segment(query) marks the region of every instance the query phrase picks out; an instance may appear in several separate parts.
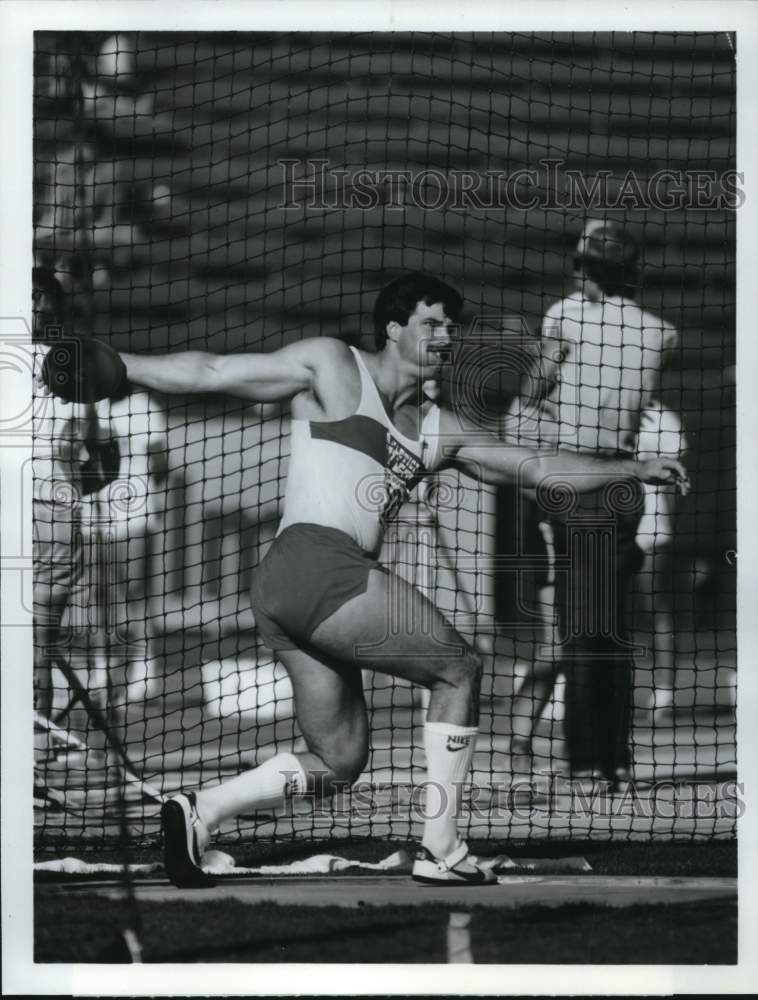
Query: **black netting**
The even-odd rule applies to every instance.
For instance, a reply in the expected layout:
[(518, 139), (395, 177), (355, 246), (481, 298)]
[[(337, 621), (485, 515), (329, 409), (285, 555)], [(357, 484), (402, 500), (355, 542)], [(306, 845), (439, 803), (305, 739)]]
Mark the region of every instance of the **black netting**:
[[(65, 325), (134, 353), (271, 351), (307, 336), (334, 336), (371, 350), (371, 310), (378, 290), (404, 269), (428, 270), (463, 291), (469, 351), (497, 340), (503, 363), (470, 406), (497, 433), (548, 307), (571, 292), (574, 250), (587, 215), (616, 219), (641, 249), (639, 303), (676, 328), (663, 363), (660, 399), (682, 421), (694, 491), (672, 504), (667, 522), (649, 518), (639, 531), (645, 559), (632, 596), (635, 661), (631, 741), (635, 783), (630, 793), (583, 803), (562, 786), (566, 681), (550, 677), (539, 713), (532, 707), (553, 657), (540, 610), (550, 569), (533, 509), (515, 493), (446, 473), (432, 497), (408, 504), (384, 551), (470, 637), (484, 655), (483, 715), (467, 826), (472, 836), (732, 837), (735, 827), (735, 205), (735, 67), (732, 40), (725, 33), (381, 34), (42, 33), (36, 34), (34, 155), (35, 265), (55, 272), (65, 291)], [(60, 441), (77, 441), (77, 410), (46, 403), (36, 424), (35, 507), (39, 614), (64, 615), (54, 658), (64, 656), (108, 717), (130, 761), (112, 749), (59, 668), (38, 670), (37, 828), (39, 842), (100, 843), (117, 832), (119, 788), (125, 773), (129, 823), (137, 839), (156, 834), (158, 805), (148, 794), (217, 779), (299, 744), (288, 678), (257, 635), (247, 596), (251, 573), (276, 530), (287, 473), (289, 430), (287, 410), (209, 397), (165, 397), (138, 391), (117, 402), (96, 404), (100, 435), (120, 442), (120, 463), (111, 484), (72, 503), (58, 487), (67, 479)], [(422, 778), (422, 694), (381, 674), (365, 674), (373, 730), (370, 763), (357, 792), (318, 814), (242, 819), (224, 834), (286, 837), (324, 833), (407, 834), (414, 790)], [(510, 738), (529, 731), (523, 786), (514, 795)], [(595, 179), (607, 204), (583, 206)], [(38, 627), (38, 649), (51, 635)]]

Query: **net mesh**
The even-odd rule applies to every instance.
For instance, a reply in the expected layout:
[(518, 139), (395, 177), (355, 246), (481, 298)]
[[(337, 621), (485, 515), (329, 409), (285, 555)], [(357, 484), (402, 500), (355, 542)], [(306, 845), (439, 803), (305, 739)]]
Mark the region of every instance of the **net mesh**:
[[(509, 741), (536, 712), (513, 695), (548, 656), (542, 602), (550, 599), (547, 551), (528, 504), (516, 495), (449, 473), (406, 507), (386, 540), (384, 558), (427, 593), (481, 651), (485, 662), (481, 728), (465, 822), (469, 836), (552, 837), (733, 837), (737, 803), (735, 723), (735, 196), (735, 40), (724, 33), (399, 34), (45, 33), (36, 34), (34, 160), (36, 265), (54, 271), (65, 289), (66, 326), (132, 352), (271, 351), (304, 337), (333, 335), (370, 350), (369, 318), (378, 289), (403, 270), (422, 269), (464, 291), (469, 346), (500, 339), (502, 362), (476, 401), (477, 415), (497, 429), (548, 307), (571, 292), (573, 250), (587, 214), (617, 218), (642, 249), (640, 303), (679, 331), (663, 367), (661, 399), (683, 422), (694, 489), (666, 519), (643, 521), (645, 564), (635, 579), (634, 784), (630, 792), (582, 800), (562, 784), (566, 683), (559, 676), (534, 724), (525, 784), (515, 795)], [(118, 832), (118, 798), (125, 789), (130, 832), (141, 843), (156, 836), (158, 805), (151, 795), (222, 778), (301, 743), (289, 680), (258, 637), (247, 596), (251, 574), (276, 530), (287, 475), (289, 429), (287, 409), (208, 397), (165, 397), (138, 391), (120, 401), (96, 404), (100, 436), (119, 441), (120, 462), (108, 485), (73, 502), (58, 487), (68, 479), (60, 441), (82, 439), (73, 421), (94, 416), (39, 400), (35, 429), (36, 613), (63, 616), (46, 663), (63, 654), (103, 710), (125, 753), (115, 753), (57, 666), (37, 669), (36, 804), (37, 844), (103, 844)], [(398, 680), (365, 673), (372, 732), (369, 764), (356, 789), (319, 808), (242, 818), (221, 832), (226, 838), (413, 833), (422, 769), (423, 694)], [(596, 178), (615, 201), (610, 209), (579, 203)]]

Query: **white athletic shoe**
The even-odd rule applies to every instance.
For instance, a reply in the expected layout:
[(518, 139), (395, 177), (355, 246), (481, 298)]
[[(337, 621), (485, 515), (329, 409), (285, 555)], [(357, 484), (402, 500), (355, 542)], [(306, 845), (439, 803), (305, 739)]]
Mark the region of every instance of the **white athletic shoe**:
[(428, 885), (441, 885), (480, 886), (497, 884), (497, 875), (491, 870), (486, 870), (468, 862), (474, 870), (470, 871), (458, 867), (468, 856), (468, 847), (465, 842), (460, 842), (448, 856), (442, 859), (435, 857), (426, 847), (420, 847), (413, 865), (412, 878), (417, 882)]
[(202, 854), (210, 838), (209, 831), (198, 815), (194, 792), (177, 794), (163, 804), (161, 811), (161, 816), (164, 850), (164, 864), (166, 872), (172, 884), (180, 888), (206, 888), (216, 885), (215, 879), (203, 872), (201, 865)]

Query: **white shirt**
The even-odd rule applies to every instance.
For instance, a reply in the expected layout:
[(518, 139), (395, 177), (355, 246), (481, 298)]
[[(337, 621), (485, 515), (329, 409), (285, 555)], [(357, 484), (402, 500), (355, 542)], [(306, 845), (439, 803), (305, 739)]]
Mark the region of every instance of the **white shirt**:
[(552, 305), (544, 317), (542, 328), (542, 349), (548, 381), (554, 380), (546, 397), (535, 407), (522, 399), (520, 436), (537, 441), (544, 446), (552, 445), (584, 452), (634, 454), (642, 410), (657, 393), (663, 354), (677, 343), (677, 331), (671, 324), (638, 306), (633, 300), (617, 296), (592, 301), (577, 291)]

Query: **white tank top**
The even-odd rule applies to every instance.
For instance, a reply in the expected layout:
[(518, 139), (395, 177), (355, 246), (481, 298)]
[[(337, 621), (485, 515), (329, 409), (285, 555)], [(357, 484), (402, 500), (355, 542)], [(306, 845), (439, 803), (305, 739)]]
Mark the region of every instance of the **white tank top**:
[(438, 463), (440, 407), (433, 405), (423, 420), (418, 441), (409, 439), (394, 426), (387, 415), (376, 387), (358, 351), (351, 347), (360, 374), (361, 396), (357, 411), (352, 416), (336, 421), (292, 420), (291, 452), (283, 514), (278, 534), (287, 526), (298, 523), (318, 524), (346, 532), (365, 552), (378, 553), (385, 528), (423, 475), (433, 470)]

